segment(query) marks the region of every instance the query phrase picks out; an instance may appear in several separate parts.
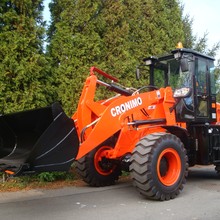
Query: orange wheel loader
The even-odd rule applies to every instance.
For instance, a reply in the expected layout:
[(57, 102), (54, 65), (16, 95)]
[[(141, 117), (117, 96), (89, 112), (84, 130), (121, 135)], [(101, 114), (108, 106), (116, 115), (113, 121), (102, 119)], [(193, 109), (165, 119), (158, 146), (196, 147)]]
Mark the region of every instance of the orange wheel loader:
[[(196, 164), (205, 165), (214, 164), (218, 172), (220, 172), (220, 106), (216, 100), (214, 59), (190, 49), (177, 48), (169, 54), (158, 57), (154, 56), (144, 59), (136, 74), (137, 78), (143, 76), (145, 71), (146, 85), (137, 89), (121, 86), (116, 78), (95, 67), (90, 68), (90, 74), (86, 80), (78, 104), (77, 110), (71, 118), (67, 117), (59, 104), (55, 103), (50, 107), (0, 116), (0, 170), (16, 175), (47, 171), (64, 171), (69, 169), (72, 163), (76, 158), (76, 167), (85, 182), (92, 186), (104, 186), (114, 184), (121, 174), (122, 169), (130, 172), (133, 183), (139, 192), (147, 198), (157, 200), (167, 200), (175, 198), (183, 188), (188, 172), (188, 167)], [(104, 100), (96, 100), (95, 95), (98, 87), (103, 87), (113, 92), (113, 96)], [(101, 76), (106, 80), (100, 80)]]

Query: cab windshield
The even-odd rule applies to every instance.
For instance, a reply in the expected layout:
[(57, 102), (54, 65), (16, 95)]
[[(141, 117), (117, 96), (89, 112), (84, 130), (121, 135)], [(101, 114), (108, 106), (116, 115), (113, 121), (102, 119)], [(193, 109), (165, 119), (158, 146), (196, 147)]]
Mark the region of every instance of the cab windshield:
[(172, 57), (170, 57), (158, 58), (159, 62), (156, 62), (154, 66), (154, 85), (159, 88), (169, 86), (174, 90), (174, 89), (178, 89), (184, 87), (192, 87), (193, 84), (192, 79), (192, 74), (190, 74), (192, 70), (192, 65), (190, 65), (190, 59), (185, 54), (185, 58), (183, 55), (184, 64), (184, 68), (183, 69), (183, 65), (180, 60), (181, 59), (176, 59)]
[[(182, 55), (181, 59), (176, 59), (172, 56), (169, 57), (159, 58), (159, 62), (154, 64), (154, 82), (155, 86), (159, 88), (169, 86), (174, 90), (186, 87), (193, 88), (193, 62), (192, 55), (190, 54), (182, 54)], [(183, 99), (184, 106), (190, 111), (194, 111), (193, 94), (192, 92), (191, 96)]]

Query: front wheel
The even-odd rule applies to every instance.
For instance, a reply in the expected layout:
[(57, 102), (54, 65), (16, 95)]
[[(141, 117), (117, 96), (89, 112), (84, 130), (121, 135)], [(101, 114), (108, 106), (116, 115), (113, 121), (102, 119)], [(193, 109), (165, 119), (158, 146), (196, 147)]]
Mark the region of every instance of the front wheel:
[(132, 154), (130, 167), (131, 175), (134, 184), (138, 191), (142, 194), (148, 198), (158, 200), (167, 200), (175, 198), (183, 188), (183, 184), (185, 183), (188, 172), (188, 160), (185, 149), (182, 142), (175, 135), (164, 133), (155, 133), (146, 136), (140, 140)]
[(108, 160), (105, 155), (105, 152), (112, 149), (112, 147), (110, 146), (104, 145), (98, 147), (79, 160), (78, 160), (76, 164), (76, 168), (79, 174), (83, 179), (83, 180), (91, 186), (104, 186), (113, 185), (115, 182), (119, 177), (121, 173), (120, 165), (115, 163), (113, 163), (113, 161)]

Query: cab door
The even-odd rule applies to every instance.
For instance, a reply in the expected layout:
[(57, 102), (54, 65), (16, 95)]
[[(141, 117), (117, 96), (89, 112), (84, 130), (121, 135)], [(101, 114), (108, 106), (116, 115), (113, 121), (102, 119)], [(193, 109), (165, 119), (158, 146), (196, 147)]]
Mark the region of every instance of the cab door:
[(208, 73), (209, 71), (208, 64), (207, 60), (200, 57), (198, 58), (196, 58), (195, 67), (195, 93), (196, 113), (196, 118), (199, 119), (201, 120), (199, 121), (209, 121), (209, 104), (210, 106), (209, 98), (208, 79)]

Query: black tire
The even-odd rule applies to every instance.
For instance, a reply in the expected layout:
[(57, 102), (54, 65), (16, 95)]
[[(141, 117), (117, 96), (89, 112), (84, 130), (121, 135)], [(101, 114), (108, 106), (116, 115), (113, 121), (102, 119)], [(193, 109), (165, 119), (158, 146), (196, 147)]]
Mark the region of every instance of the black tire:
[(113, 163), (105, 158), (106, 157), (102, 157), (102, 159), (98, 156), (99, 159), (97, 161), (97, 155), (101, 153), (105, 150), (108, 149), (113, 148), (109, 146), (101, 146), (99, 147), (98, 147), (76, 162), (76, 169), (78, 173), (86, 183), (87, 183), (91, 186), (97, 186), (95, 187), (114, 185), (116, 180), (118, 180), (118, 179), (121, 174), (121, 172), (120, 165)]
[(183, 188), (183, 184), (186, 182), (186, 178), (188, 174), (188, 160), (185, 149), (182, 142), (174, 135), (160, 132), (148, 135), (141, 139), (137, 144), (132, 154), (130, 167), (131, 175), (134, 185), (141, 194), (150, 199), (159, 200), (167, 200), (175, 198), (180, 192)]
[(218, 175), (220, 175), (220, 164), (217, 164), (215, 167), (215, 169)]

